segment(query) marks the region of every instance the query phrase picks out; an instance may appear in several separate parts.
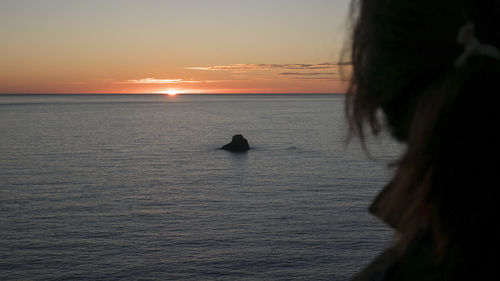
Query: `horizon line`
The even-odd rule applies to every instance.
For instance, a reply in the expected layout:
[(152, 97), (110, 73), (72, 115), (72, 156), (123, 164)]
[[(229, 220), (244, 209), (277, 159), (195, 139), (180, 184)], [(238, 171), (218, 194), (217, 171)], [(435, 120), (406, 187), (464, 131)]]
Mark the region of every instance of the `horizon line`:
[[(233, 93), (178, 93), (175, 95), (308, 95), (306, 94), (315, 95), (343, 95), (347, 93), (343, 93), (325, 92), (327, 93), (319, 92), (306, 92), (302, 93), (298, 92), (286, 93), (287, 92), (279, 93), (240, 93), (237, 92)], [(45, 93), (0, 93), (0, 95), (170, 95), (167, 93), (108, 93), (99, 93), (101, 92), (93, 93), (91, 92), (87, 93), (81, 92), (83, 93), (52, 93), (49, 92)]]

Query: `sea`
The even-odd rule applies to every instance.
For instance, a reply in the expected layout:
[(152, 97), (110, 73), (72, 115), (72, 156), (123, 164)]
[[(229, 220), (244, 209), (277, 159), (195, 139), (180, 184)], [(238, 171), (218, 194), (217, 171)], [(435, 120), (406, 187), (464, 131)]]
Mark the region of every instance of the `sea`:
[[(344, 95), (315, 94), (175, 95), (79, 95), (0, 95), (0, 280), (348, 280), (392, 243), (393, 231), (367, 211), (369, 204), (390, 179), (394, 171), (390, 164), (396, 160), (404, 148), (386, 134), (366, 139), (366, 151), (357, 139), (349, 136), (344, 111)], [(242, 134), (252, 147), (247, 153), (232, 153), (218, 148), (231, 141), (234, 134)]]

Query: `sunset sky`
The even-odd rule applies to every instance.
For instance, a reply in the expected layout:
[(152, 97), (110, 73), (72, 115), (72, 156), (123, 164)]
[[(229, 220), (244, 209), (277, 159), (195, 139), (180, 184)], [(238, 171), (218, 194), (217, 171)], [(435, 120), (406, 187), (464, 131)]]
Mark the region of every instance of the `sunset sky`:
[(338, 62), (345, 39), (346, 23), (349, 0), (60, 0), (0, 0), (0, 93), (342, 93), (346, 83), (341, 81)]

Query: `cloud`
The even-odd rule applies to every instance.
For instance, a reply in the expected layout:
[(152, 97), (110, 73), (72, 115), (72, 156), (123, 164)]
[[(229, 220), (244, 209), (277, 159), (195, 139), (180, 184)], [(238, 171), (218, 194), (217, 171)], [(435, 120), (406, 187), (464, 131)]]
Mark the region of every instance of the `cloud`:
[(238, 64), (220, 65), (204, 66), (186, 67), (186, 69), (194, 70), (215, 71), (234, 71), (257, 70), (270, 70), (274, 69), (283, 70), (311, 70), (328, 69), (332, 69), (336, 68), (341, 65), (351, 65), (347, 62), (334, 63), (326, 62), (327, 63), (311, 64), (249, 64)]
[(347, 80), (342, 78), (336, 77), (330, 77), (332, 78), (324, 77), (289, 77), (288, 79), (298, 80), (309, 81), (307, 80), (322, 81), (347, 81)]
[(116, 83), (121, 83), (142, 84), (169, 84), (188, 83), (204, 83), (219, 82), (216, 80), (193, 80), (173, 79), (164, 79), (148, 78), (144, 78), (142, 79), (133, 79), (125, 81), (119, 82), (113, 82)]
[(312, 76), (329, 75), (334, 75), (338, 73), (334, 72), (282, 72), (278, 74), (280, 75), (287, 76)]
[(143, 78), (145, 79), (131, 80), (127, 80), (126, 82), (122, 82), (120, 83), (125, 83), (144, 84), (175, 84), (183, 81), (181, 80), (183, 79), (165, 79), (147, 78)]
[(184, 69), (197, 70), (204, 70), (215, 71), (234, 70), (249, 70), (256, 69), (256, 65), (246, 64), (234, 64), (232, 65), (217, 65), (205, 67), (187, 67)]

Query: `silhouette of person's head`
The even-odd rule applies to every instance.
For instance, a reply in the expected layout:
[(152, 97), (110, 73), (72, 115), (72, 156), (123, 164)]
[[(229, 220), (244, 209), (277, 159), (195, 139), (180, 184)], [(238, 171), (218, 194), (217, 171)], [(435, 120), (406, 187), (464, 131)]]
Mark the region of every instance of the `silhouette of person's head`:
[(351, 51), (353, 72), (346, 102), (346, 110), (351, 130), (363, 139), (367, 127), (374, 135), (386, 126), (396, 139), (406, 144), (406, 150), (400, 160), (393, 180), (372, 205), (372, 211), (398, 230), (399, 256), (403, 259), (410, 244), (423, 233), (428, 233), (433, 268), (439, 268), (439, 280), (482, 280), (494, 275), (500, 240), (500, 233), (497, 215), (500, 215), (500, 178), (497, 174), (500, 160), (499, 114), (500, 108), (495, 98), (500, 92), (500, 0), (354, 0), (351, 14), (353, 22)]

